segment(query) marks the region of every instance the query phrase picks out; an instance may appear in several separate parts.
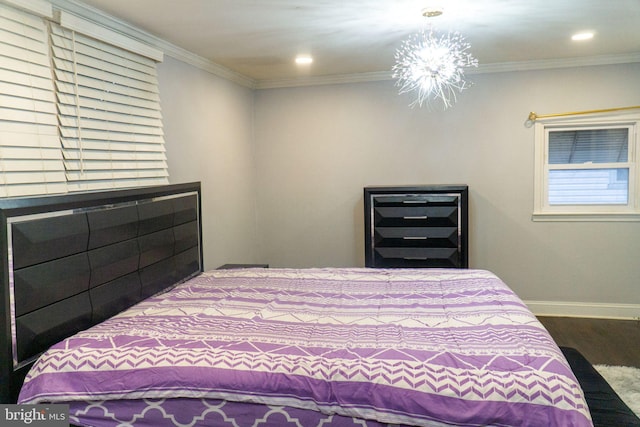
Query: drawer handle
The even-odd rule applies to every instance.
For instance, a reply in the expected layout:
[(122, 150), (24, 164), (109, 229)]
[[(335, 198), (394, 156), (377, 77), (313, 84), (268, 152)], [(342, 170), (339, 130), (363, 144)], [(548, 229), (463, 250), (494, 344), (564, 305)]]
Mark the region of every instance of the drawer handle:
[(425, 261), (429, 259), (426, 257), (405, 257), (402, 259), (409, 260), (414, 260)]
[(428, 216), (424, 215), (426, 216), (404, 216), (403, 219), (408, 220), (424, 220), (428, 219)]
[(426, 236), (403, 236), (402, 238), (405, 240), (427, 240), (428, 237)]
[(425, 200), (403, 200), (402, 203), (405, 204), (426, 204), (429, 202)]

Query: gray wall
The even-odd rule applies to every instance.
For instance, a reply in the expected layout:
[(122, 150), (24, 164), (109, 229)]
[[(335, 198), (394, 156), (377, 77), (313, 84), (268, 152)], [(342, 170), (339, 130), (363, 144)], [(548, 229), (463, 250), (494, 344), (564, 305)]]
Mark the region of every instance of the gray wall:
[(274, 266), (293, 267), (330, 266), (360, 266), (364, 265), (362, 187), (368, 185), (463, 183), (470, 185), (470, 266), (495, 271), (525, 300), (639, 304), (640, 300), (640, 222), (593, 223), (550, 223), (532, 222), (534, 147), (533, 130), (522, 126), (530, 110), (541, 114), (636, 105), (640, 104), (640, 64), (473, 75), (474, 86), (460, 96), (458, 104), (445, 112), (407, 108), (408, 99), (397, 95), (393, 82), (367, 83), (258, 91), (255, 96), (256, 193), (261, 260)]
[(255, 182), (253, 159), (253, 91), (166, 56), (158, 69), (168, 163), (171, 183), (202, 181), (204, 268), (211, 269), (223, 264), (233, 262), (252, 262), (257, 258), (254, 242), (256, 237), (254, 192)]
[(367, 185), (462, 183), (470, 185), (470, 266), (495, 271), (526, 301), (559, 302), (558, 314), (571, 307), (563, 303), (618, 305), (631, 304), (633, 316), (640, 316), (640, 261), (640, 223), (628, 222), (600, 223), (532, 222), (533, 194), (533, 130), (522, 126), (530, 110), (541, 114), (625, 106), (640, 104), (640, 64), (631, 64), (550, 70), (472, 75), (475, 85), (459, 97), (459, 102), (447, 111), (408, 108), (409, 98), (398, 96), (392, 81), (252, 91), (167, 57), (159, 68), (161, 93), (171, 183), (198, 180), (203, 183), (205, 268), (213, 268), (225, 262), (264, 262), (276, 267), (364, 266), (362, 188)]

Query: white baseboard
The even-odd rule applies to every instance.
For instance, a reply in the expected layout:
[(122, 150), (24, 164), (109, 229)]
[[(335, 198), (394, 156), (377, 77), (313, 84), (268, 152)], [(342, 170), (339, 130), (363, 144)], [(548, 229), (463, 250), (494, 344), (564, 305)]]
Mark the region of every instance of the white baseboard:
[(636, 320), (640, 320), (640, 304), (624, 304), (602, 303), (564, 302), (542, 301), (523, 301), (535, 315), (546, 316), (579, 317), (621, 319)]

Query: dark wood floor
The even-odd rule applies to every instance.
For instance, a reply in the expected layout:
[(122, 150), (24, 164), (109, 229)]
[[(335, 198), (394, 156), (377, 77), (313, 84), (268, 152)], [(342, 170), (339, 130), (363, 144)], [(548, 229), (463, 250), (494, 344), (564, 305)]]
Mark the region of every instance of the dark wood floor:
[(549, 332), (559, 346), (573, 347), (582, 353), (591, 364), (601, 364), (640, 367), (640, 320), (619, 320), (561, 317), (537, 317)]

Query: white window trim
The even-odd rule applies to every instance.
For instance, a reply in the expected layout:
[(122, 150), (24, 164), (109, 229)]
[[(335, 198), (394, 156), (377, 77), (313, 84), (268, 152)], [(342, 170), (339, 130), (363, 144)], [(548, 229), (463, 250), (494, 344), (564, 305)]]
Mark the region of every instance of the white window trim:
[[(604, 114), (595, 114), (587, 116), (568, 116), (537, 119), (534, 126), (535, 150), (534, 189), (534, 208), (532, 220), (537, 221), (640, 221), (640, 142), (638, 136), (638, 127), (640, 127), (640, 112), (635, 111), (628, 113)], [(552, 206), (548, 205), (547, 191), (548, 165), (547, 161), (548, 145), (547, 131), (583, 126), (632, 126), (629, 144), (629, 201), (627, 205), (572, 205)]]

